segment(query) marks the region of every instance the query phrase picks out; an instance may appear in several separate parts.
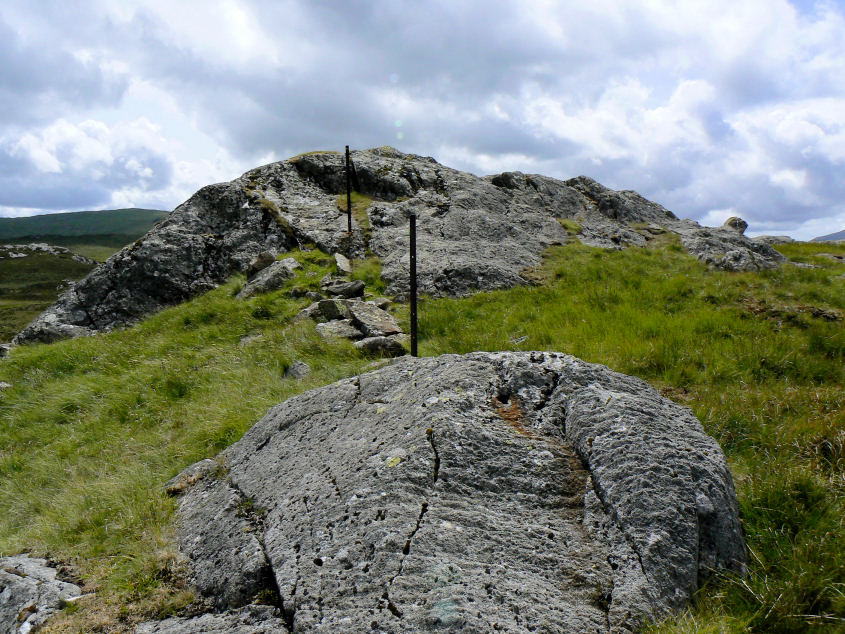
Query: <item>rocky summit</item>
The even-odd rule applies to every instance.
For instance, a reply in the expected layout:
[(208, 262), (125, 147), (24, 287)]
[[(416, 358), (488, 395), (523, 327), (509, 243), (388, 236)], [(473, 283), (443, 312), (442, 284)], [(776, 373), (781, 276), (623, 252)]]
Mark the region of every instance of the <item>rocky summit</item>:
[(277, 255), (297, 246), (314, 245), (325, 251), (359, 259), (369, 251), (381, 257), (389, 292), (399, 296), (408, 290), (408, 228), (410, 215), (418, 217), (419, 289), (434, 295), (460, 295), (525, 283), (523, 271), (540, 263), (544, 248), (566, 242), (574, 233), (583, 243), (609, 248), (646, 244), (653, 235), (669, 231), (678, 234), (685, 248), (711, 265), (731, 270), (757, 270), (776, 266), (784, 258), (768, 244), (752, 241), (731, 227), (705, 228), (690, 220), (679, 220), (672, 212), (632, 191), (613, 191), (584, 176), (562, 181), (543, 176), (509, 172), (483, 178), (447, 167), (432, 158), (406, 154), (389, 147), (352, 152), (354, 189), (371, 200), (364, 216), (354, 217), (352, 233), (346, 233), (344, 156), (330, 152), (311, 153), (251, 170), (235, 180), (202, 188), (138, 241), (114, 255), (59, 298), (57, 302), (18, 334), (15, 342), (46, 341), (89, 334), (132, 323), (150, 313), (211, 289), (236, 272), (245, 272), (260, 253), (269, 251)]
[(203, 616), (177, 617), (141, 625), (138, 632), (413, 632), (434, 630), (488, 632), (623, 632), (686, 605), (701, 583), (719, 569), (743, 570), (745, 555), (733, 483), (722, 451), (689, 410), (664, 398), (643, 381), (556, 352), (455, 354), (421, 359), (405, 357), (379, 369), (296, 396), (271, 409), (243, 438), (217, 456), (189, 467), (166, 486), (179, 499), (178, 540), (193, 585), (215, 608)]

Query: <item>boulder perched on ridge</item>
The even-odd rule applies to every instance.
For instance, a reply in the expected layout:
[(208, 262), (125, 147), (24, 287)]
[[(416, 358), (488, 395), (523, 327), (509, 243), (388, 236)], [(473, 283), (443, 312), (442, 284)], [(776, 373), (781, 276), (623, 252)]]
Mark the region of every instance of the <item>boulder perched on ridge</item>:
[[(733, 483), (722, 451), (689, 410), (664, 398), (643, 381), (558, 353), (520, 352), (400, 359), (380, 369), (296, 396), (271, 409), (243, 438), (216, 457), (188, 468), (169, 489), (179, 497), (178, 541), (195, 587), (217, 606), (218, 614), (199, 617), (219, 623), (243, 617), (242, 607), (258, 596), (277, 609), (265, 618), (292, 631), (386, 632), (444, 630), (524, 632), (621, 632), (635, 630), (643, 619), (660, 617), (685, 606), (695, 591), (716, 569), (743, 571), (745, 555)], [(195, 632), (190, 619), (181, 619), (173, 630), (146, 623), (144, 632)]]

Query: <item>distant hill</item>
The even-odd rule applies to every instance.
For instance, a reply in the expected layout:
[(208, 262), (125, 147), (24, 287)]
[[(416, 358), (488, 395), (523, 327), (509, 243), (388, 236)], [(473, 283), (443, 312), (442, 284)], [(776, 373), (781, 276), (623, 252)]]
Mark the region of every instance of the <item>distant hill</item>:
[(845, 230), (817, 237), (811, 240), (815, 242), (828, 241), (832, 241), (845, 240)]
[(0, 218), (0, 242), (44, 242), (63, 245), (81, 242), (111, 246), (122, 246), (137, 239), (149, 231), (155, 223), (168, 215), (167, 211), (130, 208), (124, 209), (59, 213), (17, 218)]

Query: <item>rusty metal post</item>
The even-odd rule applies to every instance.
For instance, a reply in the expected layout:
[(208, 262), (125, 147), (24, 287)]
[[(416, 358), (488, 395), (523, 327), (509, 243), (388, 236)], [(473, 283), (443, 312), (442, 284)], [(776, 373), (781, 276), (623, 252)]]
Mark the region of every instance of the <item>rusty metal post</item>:
[(416, 214), (410, 215), (410, 303), (411, 355), (417, 358), (417, 276), (416, 245)]
[(345, 145), (345, 168), (346, 184), (347, 206), (347, 217), (348, 233), (352, 234), (352, 218), (351, 195), (350, 164), (350, 157), (349, 146)]

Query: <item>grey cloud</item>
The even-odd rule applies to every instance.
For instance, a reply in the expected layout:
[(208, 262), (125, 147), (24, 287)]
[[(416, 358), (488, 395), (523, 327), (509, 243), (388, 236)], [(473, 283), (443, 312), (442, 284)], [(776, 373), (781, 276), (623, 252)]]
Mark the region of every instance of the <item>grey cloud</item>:
[(23, 41), (9, 24), (0, 19), (0, 110), (3, 114), (3, 124), (15, 123), (30, 123), (53, 119), (68, 107), (83, 108), (98, 106), (114, 106), (119, 102), (128, 84), (127, 77), (106, 75), (96, 63), (84, 63), (65, 51), (54, 47), (54, 43), (50, 41)]

